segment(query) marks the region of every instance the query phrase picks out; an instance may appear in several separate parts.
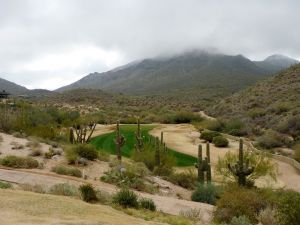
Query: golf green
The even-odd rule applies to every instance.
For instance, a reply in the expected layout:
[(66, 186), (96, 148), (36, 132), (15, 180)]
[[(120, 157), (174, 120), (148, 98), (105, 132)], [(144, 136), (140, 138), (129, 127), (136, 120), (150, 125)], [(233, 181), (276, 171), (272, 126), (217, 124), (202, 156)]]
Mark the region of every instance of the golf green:
[[(127, 157), (131, 157), (132, 153), (134, 152), (135, 138), (135, 132), (137, 128), (137, 125), (121, 125), (120, 128), (121, 132), (124, 136), (126, 140), (125, 144), (122, 148), (122, 156)], [(116, 154), (116, 148), (114, 138), (115, 140), (115, 132), (111, 132), (113, 133), (109, 133), (96, 137), (95, 137), (91, 140), (91, 144), (92, 144), (98, 148), (96, 149), (102, 149), (105, 151), (109, 152), (111, 154)], [(195, 157), (175, 151), (171, 149), (169, 151), (176, 159), (176, 166), (182, 167), (186, 166), (190, 166), (194, 165), (197, 161)], [(141, 125), (141, 132), (143, 137), (145, 141), (148, 141), (150, 136), (148, 132), (156, 126), (153, 125)]]

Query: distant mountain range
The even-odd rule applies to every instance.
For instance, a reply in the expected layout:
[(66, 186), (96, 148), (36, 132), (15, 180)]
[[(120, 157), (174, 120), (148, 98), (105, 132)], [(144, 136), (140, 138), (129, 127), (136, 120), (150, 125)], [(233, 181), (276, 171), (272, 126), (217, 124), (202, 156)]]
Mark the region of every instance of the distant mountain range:
[[(199, 96), (203, 99), (209, 99), (212, 97), (223, 97), (229, 95), (279, 71), (299, 62), (296, 60), (280, 55), (274, 55), (269, 57), (262, 61), (252, 61), (241, 55), (231, 56), (229, 55), (208, 53), (203, 51), (193, 51), (187, 53), (169, 57), (161, 57), (150, 59), (139, 60), (103, 73), (92, 73), (72, 84), (60, 88), (55, 91), (60, 92), (77, 89), (100, 89), (104, 91), (115, 93), (121, 93), (133, 95), (151, 95), (155, 94), (187, 96)], [(39, 95), (50, 95), (54, 93), (46, 90), (29, 90), (24, 87), (0, 78), (0, 90), (5, 90), (16, 95), (24, 94), (31, 97)]]
[(135, 62), (129, 64), (104, 73), (92, 73), (70, 85), (59, 88), (55, 91), (62, 92), (68, 90), (81, 88), (96, 89), (118, 93), (137, 95), (181, 93), (187, 91), (195, 90), (191, 93), (196, 93), (208, 88), (213, 92), (212, 88), (219, 92), (222, 88), (222, 92), (231, 93), (241, 89), (277, 72), (299, 62), (296, 60), (280, 55), (274, 55), (267, 58), (263, 61), (252, 61), (241, 55), (232, 56), (221, 54), (211, 54), (200, 50), (191, 52), (171, 57), (146, 59)]
[(0, 91), (3, 91), (4, 90), (9, 93), (17, 95), (18, 94), (23, 94), (29, 91), (28, 89), (24, 87), (14, 83), (1, 78), (0, 79)]

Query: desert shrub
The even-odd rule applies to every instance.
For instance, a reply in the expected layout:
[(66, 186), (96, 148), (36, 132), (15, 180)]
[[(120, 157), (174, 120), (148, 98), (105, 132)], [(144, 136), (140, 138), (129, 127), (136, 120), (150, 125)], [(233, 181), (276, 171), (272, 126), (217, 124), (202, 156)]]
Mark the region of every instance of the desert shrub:
[(189, 170), (184, 172), (178, 173), (173, 173), (169, 176), (167, 178), (168, 181), (172, 182), (172, 183), (180, 186), (184, 188), (190, 189), (194, 189), (196, 185), (197, 180), (197, 176), (193, 170)]
[(28, 157), (22, 157), (10, 155), (5, 157), (0, 160), (1, 165), (9, 167), (18, 168), (37, 168), (39, 165), (38, 161), (32, 158)]
[(12, 184), (5, 182), (0, 181), (0, 189), (8, 189), (12, 188)]
[(42, 154), (42, 150), (38, 148), (31, 149), (31, 152), (29, 154), (29, 156), (35, 157), (43, 155)]
[(81, 196), (84, 201), (89, 202), (96, 201), (97, 199), (96, 192), (91, 184), (84, 184), (79, 187), (79, 191)]
[(110, 171), (105, 172), (103, 176), (101, 178), (102, 181), (109, 183), (115, 184), (120, 187), (127, 187), (135, 189), (139, 191), (143, 191), (145, 192), (152, 193), (156, 192), (156, 189), (152, 183), (146, 182), (144, 178), (149, 172), (146, 166), (142, 163), (137, 163), (133, 164), (125, 164), (123, 168), (120, 168), (119, 165), (114, 166)]
[(17, 142), (14, 141), (9, 144), (13, 146), (12, 149), (17, 150), (24, 149), (25, 147), (25, 146)]
[(212, 184), (202, 185), (204, 184), (200, 184), (196, 187), (198, 188), (192, 193), (192, 198), (191, 196), (192, 201), (199, 202), (201, 202), (211, 204), (215, 204), (218, 197), (219, 197), (220, 193), (220, 189), (216, 186)]
[(65, 151), (66, 153), (66, 157), (69, 163), (75, 163), (75, 161), (79, 158), (85, 158), (89, 160), (94, 160), (98, 158), (98, 152), (95, 146), (88, 144), (80, 144), (76, 145), (68, 146)]
[(283, 191), (279, 193), (278, 194), (278, 200), (276, 210), (277, 214), (276, 216), (278, 220), (278, 224), (281, 225), (298, 225), (300, 220), (300, 195), (298, 192), (292, 191)]
[(20, 138), (24, 138), (24, 135), (19, 132), (14, 132), (12, 133), (13, 137)]
[(110, 158), (110, 154), (103, 150), (98, 150), (98, 158), (100, 161), (109, 162)]
[(244, 215), (237, 217), (233, 217), (229, 225), (252, 225), (252, 224), (248, 218), (245, 216)]
[(103, 204), (109, 204), (111, 202), (112, 198), (111, 194), (108, 193), (108, 192), (97, 190), (96, 193), (97, 201)]
[(224, 126), (224, 124), (219, 120), (204, 120), (206, 121), (202, 121), (200, 125), (201, 127), (206, 129), (208, 130), (220, 132), (223, 130)]
[(221, 222), (230, 223), (234, 217), (239, 218), (237, 217), (243, 216), (247, 217), (251, 223), (257, 223), (257, 214), (267, 206), (267, 200), (263, 196), (258, 190), (252, 189), (241, 188), (234, 185), (232, 185), (227, 187), (221, 195), (220, 198), (217, 202), (217, 208), (214, 213), (214, 218), (217, 222)]
[(210, 142), (212, 142), (214, 137), (220, 136), (222, 135), (218, 132), (214, 131), (205, 131), (201, 132), (200, 138)]
[(173, 114), (166, 116), (165, 117), (163, 120), (164, 123), (175, 124), (186, 123), (190, 123), (194, 121), (197, 122), (201, 121), (204, 119), (199, 115), (194, 113), (188, 112), (178, 112), (180, 113)]
[(75, 150), (79, 156), (85, 158), (89, 160), (94, 160), (98, 158), (98, 152), (95, 146), (88, 144), (80, 144), (75, 147)]
[(212, 143), (217, 147), (227, 147), (229, 143), (227, 139), (225, 137), (221, 136), (216, 136), (215, 138), (214, 136)]
[(22, 184), (18, 185), (20, 186), (22, 190), (27, 191), (33, 192), (37, 193), (44, 194), (47, 192), (46, 187), (38, 184), (33, 185), (29, 184)]
[(78, 189), (74, 186), (67, 183), (62, 183), (60, 184), (56, 184), (51, 187), (49, 191), (50, 194), (58, 195), (69, 196), (79, 196), (79, 194)]
[(294, 151), (294, 155), (295, 161), (296, 159), (299, 163), (300, 161), (300, 144), (298, 144), (293, 147)]
[(257, 144), (261, 147), (267, 149), (271, 149), (276, 147), (280, 147), (284, 145), (282, 137), (278, 132), (271, 130), (269, 130), (262, 135), (262, 136), (257, 139)]
[(117, 204), (125, 208), (129, 207), (130, 208), (137, 208), (139, 207), (138, 196), (132, 191), (126, 188), (122, 188), (121, 190), (116, 193), (113, 197), (113, 203), (116, 204)]
[(155, 211), (156, 210), (156, 206), (153, 200), (151, 199), (145, 198), (143, 198), (139, 200), (139, 204), (141, 208), (146, 209), (151, 211)]
[(162, 165), (160, 166), (155, 166), (153, 172), (153, 174), (158, 175), (156, 176), (166, 177), (170, 176), (173, 172), (173, 168), (171, 167), (166, 166)]
[[(255, 180), (259, 178), (269, 176), (274, 180), (276, 180), (277, 172), (277, 165), (273, 163), (271, 157), (266, 153), (262, 153), (258, 154), (253, 152), (248, 151), (244, 151), (244, 161), (249, 161), (249, 166), (250, 166), (254, 167), (254, 171), (247, 178), (248, 184), (254, 184)], [(220, 176), (222, 177), (224, 182), (231, 182), (235, 181), (236, 182), (238, 181), (238, 177), (234, 176), (231, 172), (228, 167), (228, 164), (235, 165), (239, 159), (238, 158), (238, 154), (227, 152), (224, 157), (218, 159), (217, 166), (216, 164), (215, 171), (216, 175)]]
[(142, 162), (146, 165), (149, 170), (153, 171), (155, 166), (154, 150), (152, 145), (146, 143), (143, 147), (142, 153), (137, 151), (134, 151), (133, 156), (132, 154), (132, 159), (137, 162)]
[(247, 131), (246, 131), (244, 122), (238, 119), (231, 119), (225, 123), (224, 132), (225, 132), (231, 135), (238, 136), (243, 136), (247, 134)]
[(276, 210), (271, 208), (271, 207), (268, 206), (267, 208), (259, 212), (258, 217), (258, 221), (263, 225), (276, 225), (277, 223), (276, 214)]
[(298, 115), (294, 115), (296, 116), (291, 116), (284, 120), (279, 123), (277, 127), (277, 130), (283, 133), (291, 135), (295, 140), (296, 140), (300, 139), (300, 116)]
[(64, 148), (65, 156), (69, 164), (73, 164), (77, 161), (79, 157), (77, 153), (76, 151), (75, 153), (73, 146), (69, 146)]
[(26, 147), (33, 148), (40, 148), (41, 146), (41, 145), (38, 141), (34, 140), (35, 141), (30, 141), (26, 143)]
[(194, 208), (190, 208), (192, 209), (182, 210), (180, 211), (179, 214), (181, 216), (189, 219), (195, 221), (199, 221), (202, 217), (202, 213), (200, 209)]
[(67, 167), (63, 166), (56, 166), (52, 168), (51, 171), (56, 173), (59, 174), (64, 175), (68, 175), (78, 177), (82, 177), (82, 174), (80, 170), (76, 168)]
[(262, 108), (254, 108), (250, 110), (249, 110), (247, 114), (251, 119), (255, 119), (263, 116), (266, 115), (266, 110)]

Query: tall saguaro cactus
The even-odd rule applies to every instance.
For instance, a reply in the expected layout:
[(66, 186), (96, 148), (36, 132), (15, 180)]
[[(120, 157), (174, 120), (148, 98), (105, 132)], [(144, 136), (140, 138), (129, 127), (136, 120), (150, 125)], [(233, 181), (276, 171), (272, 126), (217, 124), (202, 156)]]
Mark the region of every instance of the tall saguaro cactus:
[(115, 140), (116, 146), (117, 158), (120, 162), (122, 160), (121, 149), (121, 148), (125, 143), (125, 137), (121, 134), (120, 130), (120, 126), (119, 121), (117, 121), (116, 132), (116, 136)]
[(202, 153), (202, 145), (199, 145), (198, 148), (198, 161), (196, 165), (194, 166), (197, 168), (198, 172), (198, 181), (203, 184), (205, 182), (205, 178), (207, 183), (211, 183), (212, 175), (211, 171), (210, 158), (210, 151), (209, 144), (207, 144), (206, 147), (206, 156), (203, 160)]
[(160, 155), (160, 144), (159, 139), (157, 136), (155, 139), (155, 164), (156, 166), (160, 166), (161, 162)]
[(239, 146), (239, 159), (235, 165), (233, 166), (229, 164), (228, 163), (228, 167), (231, 173), (238, 178), (238, 184), (241, 186), (246, 186), (247, 184), (247, 176), (248, 176), (253, 173), (254, 169), (254, 167), (250, 167), (249, 164), (249, 160), (247, 159), (245, 163), (244, 160), (244, 154), (243, 145), (243, 141), (244, 140), (240, 139)]
[(136, 151), (140, 152), (142, 150), (143, 146), (143, 140), (141, 132), (140, 123), (140, 118), (138, 118), (137, 121), (137, 131), (135, 133), (136, 142), (135, 147)]

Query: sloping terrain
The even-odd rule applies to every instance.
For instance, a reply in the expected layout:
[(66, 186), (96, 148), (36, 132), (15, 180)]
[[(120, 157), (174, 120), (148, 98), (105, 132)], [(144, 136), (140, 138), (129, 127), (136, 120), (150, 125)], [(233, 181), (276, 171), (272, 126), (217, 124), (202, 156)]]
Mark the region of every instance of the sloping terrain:
[(19, 225), (41, 225), (39, 224), (48, 225), (65, 225), (69, 224), (76, 225), (94, 225), (98, 224), (131, 225), (133, 224), (138, 225), (163, 224), (161, 223), (147, 221), (129, 216), (108, 206), (88, 204), (80, 200), (67, 197), (33, 193), (29, 192), (10, 190), (6, 190), (0, 189), (0, 193), (1, 197), (0, 202), (0, 224)]
[(290, 134), (295, 137), (299, 137), (299, 131), (300, 127), (299, 123), (300, 111), (300, 63), (284, 71), (281, 72), (275, 76), (258, 83), (251, 87), (232, 96), (220, 101), (220, 102), (207, 110), (210, 115), (226, 118), (241, 118), (250, 125), (263, 127), (264, 128), (270, 128), (279, 129), (281, 132)]
[(9, 93), (12, 94), (16, 95), (17, 94), (23, 94), (29, 91), (28, 90), (28, 89), (24, 87), (14, 83), (1, 78), (0, 79), (0, 89), (1, 91), (4, 90)]
[(275, 73), (279, 71), (287, 68), (295, 64), (299, 63), (300, 62), (296, 60), (282, 55), (275, 54), (266, 58), (265, 60), (261, 61), (254, 61), (255, 64), (259, 67), (265, 70), (270, 73)]
[[(210, 91), (214, 88), (214, 94), (229, 94), (255, 82), (267, 76), (271, 73), (261, 65), (260, 66), (241, 55), (233, 56), (218, 54), (213, 54), (200, 51), (195, 51), (167, 58), (161, 58), (147, 59), (140, 61), (103, 73), (93, 73), (70, 85), (61, 88), (57, 90), (61, 92), (72, 89), (81, 88), (87, 88), (100, 89), (117, 93), (136, 94), (159, 94), (180, 93), (187, 91), (203, 95)], [(198, 90), (205, 90), (204, 93)]]

